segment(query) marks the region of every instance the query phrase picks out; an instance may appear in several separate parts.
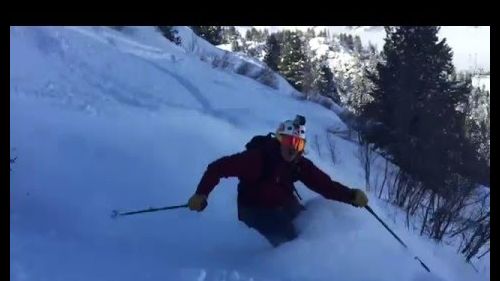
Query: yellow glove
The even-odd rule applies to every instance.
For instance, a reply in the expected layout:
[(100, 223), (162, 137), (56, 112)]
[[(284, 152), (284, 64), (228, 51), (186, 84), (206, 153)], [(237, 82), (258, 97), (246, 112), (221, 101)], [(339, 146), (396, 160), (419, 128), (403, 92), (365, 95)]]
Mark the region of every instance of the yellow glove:
[(188, 204), (188, 206), (190, 210), (201, 212), (202, 211), (206, 208), (207, 204), (207, 196), (200, 194), (195, 194), (189, 199)]
[(362, 190), (358, 189), (353, 189), (354, 194), (354, 198), (351, 204), (357, 207), (363, 207), (367, 206), (368, 200), (368, 199), (366, 195)]

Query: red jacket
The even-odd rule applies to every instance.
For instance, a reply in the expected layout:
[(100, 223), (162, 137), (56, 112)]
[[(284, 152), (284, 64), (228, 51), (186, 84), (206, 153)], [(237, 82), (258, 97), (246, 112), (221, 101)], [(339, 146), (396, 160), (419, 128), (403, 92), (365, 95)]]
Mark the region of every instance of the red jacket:
[(329, 176), (318, 168), (308, 159), (302, 156), (296, 162), (296, 172), (292, 173), (292, 165), (281, 158), (279, 150), (279, 144), (277, 140), (272, 149), (267, 152), (278, 156), (270, 169), (270, 176), (262, 179), (264, 155), (262, 150), (254, 149), (235, 154), (221, 158), (209, 164), (197, 188), (196, 193), (208, 196), (219, 182), (221, 178), (238, 177), (240, 181), (240, 186), (243, 182), (246, 187), (244, 191), (239, 189), (238, 199), (239, 203), (246, 206), (261, 207), (267, 207), (271, 208), (291, 205), (297, 202), (297, 200), (293, 193), (293, 184), (294, 180), (298, 180), (302, 182), (310, 189), (320, 194), (328, 199), (340, 201), (346, 203), (350, 203), (353, 198), (353, 194), (350, 188), (332, 180)]

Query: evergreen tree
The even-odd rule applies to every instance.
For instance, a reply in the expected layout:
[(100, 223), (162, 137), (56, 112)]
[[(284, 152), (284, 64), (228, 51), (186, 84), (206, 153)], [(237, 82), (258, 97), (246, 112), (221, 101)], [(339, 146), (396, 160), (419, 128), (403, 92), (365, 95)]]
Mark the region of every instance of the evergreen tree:
[(222, 36), (224, 41), (228, 43), (230, 43), (235, 40), (238, 36), (239, 34), (235, 27), (236, 26), (227, 26), (222, 29)]
[(179, 36), (178, 38), (178, 32), (175, 30), (174, 30), (172, 26), (157, 26), (158, 30), (161, 32), (164, 37), (173, 42), (177, 45), (179, 45), (181, 44), (181, 40)]
[(266, 42), (265, 49), (266, 55), (265, 53), (264, 61), (268, 66), (268, 67), (274, 71), (278, 71), (278, 66), (280, 59), (280, 46), (274, 34), (271, 34), (268, 38)]
[(340, 98), (336, 88), (336, 83), (335, 85), (333, 74), (329, 66), (327, 65), (326, 60), (323, 59), (322, 63), (319, 64), (319, 68), (317, 72), (317, 76), (315, 80), (314, 85), (315, 89), (317, 90), (319, 94), (332, 98), (332, 100), (338, 104), (340, 104)]
[(264, 29), (262, 33), (262, 38), (260, 38), (260, 42), (265, 42), (269, 36), (270, 36), (269, 31), (268, 29)]
[(351, 34), (350, 34), (346, 36), (346, 47), (350, 50), (354, 50), (354, 40)]
[(253, 37), (254, 41), (259, 42), (265, 42), (269, 35), (269, 31), (266, 29), (262, 30), (255, 30), (254, 35)]
[(223, 32), (224, 41), (227, 43), (231, 44), (231, 50), (234, 52), (241, 52), (243, 49), (243, 45), (239, 42), (242, 42), (242, 38), (240, 33), (238, 32), (234, 26), (230, 26), (226, 28), (225, 28)]
[(360, 54), (364, 53), (363, 52), (363, 49), (361, 40), (359, 36), (357, 34), (354, 38), (354, 42), (353, 43), (354, 47), (354, 51)]
[(371, 56), (376, 55), (377, 53), (377, 49), (375, 45), (373, 43), (369, 42), (368, 47), (368, 51)]
[(438, 41), (438, 27), (386, 27), (387, 34), (383, 55), (386, 61), (377, 65), (378, 77), (371, 75), (370, 78), (374, 84), (374, 90), (369, 94), (375, 99), (364, 108), (362, 115), (365, 120), (369, 119), (384, 124), (386, 131), (382, 134), (367, 134), (368, 139), (389, 151), (396, 163), (405, 171), (415, 176), (427, 186), (443, 187), (450, 175), (450, 169), (459, 170), (464, 157), (463, 148), (466, 144), (463, 136), (465, 115), (457, 109), (466, 102), (467, 95), (470, 91), (470, 84), (449, 79), (454, 72), (451, 49), (444, 40)]
[(346, 44), (346, 34), (342, 33), (340, 33), (338, 37), (339, 37), (339, 42), (341, 46), (345, 46)]
[(282, 48), (282, 58), (278, 68), (280, 72), (287, 80), (291, 85), (299, 91), (302, 91), (304, 88), (304, 76), (306, 69), (308, 66), (307, 57), (304, 51), (304, 44), (300, 38), (300, 34), (297, 32), (285, 31), (283, 34), (283, 39), (284, 45)]
[(314, 29), (312, 28), (308, 28), (305, 34), (305, 41), (308, 41), (317, 36), (316, 35), (316, 34)]
[(224, 43), (223, 31), (222, 26), (190, 26), (194, 33), (206, 40), (213, 45), (219, 45)]
[(301, 40), (304, 57), (303, 71), (302, 82), (302, 89), (301, 91), (307, 95), (315, 93), (315, 87), (314, 82), (318, 75), (318, 64), (315, 59), (316, 55), (315, 51), (312, 51), (309, 44), (309, 40)]
[(248, 41), (258, 41), (259, 36), (259, 32), (256, 28), (252, 27), (251, 29), (247, 30), (246, 34), (245, 35), (245, 39)]

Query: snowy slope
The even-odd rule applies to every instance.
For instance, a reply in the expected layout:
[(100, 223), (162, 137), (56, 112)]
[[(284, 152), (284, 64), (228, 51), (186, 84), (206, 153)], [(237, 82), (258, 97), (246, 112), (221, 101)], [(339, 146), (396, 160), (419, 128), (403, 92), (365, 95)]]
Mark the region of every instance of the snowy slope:
[[(195, 35), (193, 31), (187, 27), (179, 26), (174, 29), (176, 29), (181, 40), (181, 46), (186, 52), (196, 56), (205, 62), (209, 63), (222, 70), (234, 73), (238, 73), (238, 68), (245, 64), (249, 68), (243, 76), (251, 77), (268, 67), (262, 62), (255, 58), (250, 57), (242, 53), (233, 53), (228, 51), (226, 46), (221, 46), (222, 48), (215, 47), (205, 40)], [(279, 89), (281, 93), (283, 93), (297, 97), (302, 96), (302, 94), (297, 91), (282, 77), (278, 75), (275, 75), (276, 83), (276, 89)]]
[[(11, 280), (333, 280), (489, 280), (489, 268), (477, 275), (452, 248), (435, 245), (391, 221), (385, 205), (371, 196), (371, 205), (411, 248), (412, 254), (403, 249), (366, 211), (323, 199), (302, 186), (298, 188), (308, 208), (296, 221), (301, 234), (297, 240), (273, 250), (265, 240), (236, 220), (236, 179), (223, 180), (210, 196), (208, 209), (202, 213), (177, 210), (139, 215), (112, 220), (109, 216), (112, 209), (131, 210), (168, 205), (184, 204), (193, 192), (207, 164), (222, 155), (238, 152), (252, 135), (272, 132), (279, 121), (301, 114), (307, 116), (309, 139), (317, 139), (319, 151), (311, 144), (307, 156), (336, 180), (352, 187), (363, 187), (363, 173), (356, 157), (357, 145), (339, 138), (335, 138), (337, 165), (331, 165), (326, 135), (328, 128), (346, 129), (335, 113), (314, 103), (295, 99), (283, 87), (276, 90), (230, 71), (213, 68), (211, 64), (200, 59), (200, 54), (213, 54), (213, 46), (204, 45), (199, 37), (190, 49), (173, 45), (150, 28), (133, 28), (124, 33), (104, 28), (62, 27), (11, 27), (10, 34), (10, 118), (10, 143), (18, 160), (11, 165), (10, 260)], [(432, 274), (425, 272), (412, 257), (415, 253), (431, 267)]]

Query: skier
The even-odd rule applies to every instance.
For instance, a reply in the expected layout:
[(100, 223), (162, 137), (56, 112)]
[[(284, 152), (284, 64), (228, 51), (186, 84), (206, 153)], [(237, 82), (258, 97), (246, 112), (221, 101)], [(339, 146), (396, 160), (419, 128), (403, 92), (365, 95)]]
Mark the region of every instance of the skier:
[(306, 186), (326, 198), (350, 204), (357, 207), (363, 207), (367, 205), (368, 201), (366, 194), (360, 189), (351, 189), (333, 180), (303, 155), (306, 143), (305, 130), (305, 120), (303, 116), (297, 115), (294, 120), (287, 120), (281, 123), (275, 133), (264, 136), (255, 136), (246, 146), (245, 151), (221, 158), (209, 164), (197, 187), (195, 194), (188, 200), (188, 209), (200, 212), (206, 208), (208, 196), (222, 178), (239, 177), (237, 202), (238, 210), (238, 219), (261, 234), (275, 247), (285, 242), (295, 239), (298, 235), (292, 222), (304, 208), (297, 199), (298, 194), (294, 186), (294, 181), (301, 181)]

